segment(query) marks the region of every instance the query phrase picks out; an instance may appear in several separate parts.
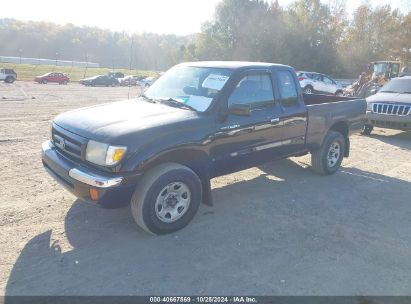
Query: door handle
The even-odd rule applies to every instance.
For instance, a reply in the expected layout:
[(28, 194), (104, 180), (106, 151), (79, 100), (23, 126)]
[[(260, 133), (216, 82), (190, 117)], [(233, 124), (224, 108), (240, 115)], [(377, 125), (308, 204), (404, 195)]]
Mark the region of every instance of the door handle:
[(280, 122), (280, 119), (278, 118), (274, 118), (270, 120), (271, 125), (272, 124), (276, 124)]

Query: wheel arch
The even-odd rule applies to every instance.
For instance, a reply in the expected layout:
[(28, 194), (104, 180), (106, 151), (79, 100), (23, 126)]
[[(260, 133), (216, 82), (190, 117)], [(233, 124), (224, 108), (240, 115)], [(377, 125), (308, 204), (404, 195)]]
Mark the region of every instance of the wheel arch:
[(344, 157), (348, 157), (349, 155), (350, 148), (349, 131), (349, 127), (347, 122), (345, 121), (341, 121), (334, 123), (330, 128), (330, 130), (339, 132), (340, 133), (344, 136), (346, 145), (346, 148), (344, 152)]
[(181, 149), (177, 149), (166, 151), (150, 158), (140, 163), (136, 170), (145, 172), (163, 163), (175, 163), (186, 166), (194, 172), (199, 178), (202, 184), (203, 194), (202, 202), (207, 205), (212, 205), (211, 187), (210, 180), (212, 177), (212, 163), (208, 154), (203, 150), (192, 148), (185, 148)]
[(211, 160), (208, 154), (204, 151), (198, 149), (190, 148), (185, 148), (181, 149), (176, 149), (165, 151), (154, 156), (146, 160), (140, 164), (138, 170), (147, 171), (156, 166), (162, 163), (177, 163), (186, 166), (195, 172), (201, 179), (206, 176), (210, 175), (211, 164)]

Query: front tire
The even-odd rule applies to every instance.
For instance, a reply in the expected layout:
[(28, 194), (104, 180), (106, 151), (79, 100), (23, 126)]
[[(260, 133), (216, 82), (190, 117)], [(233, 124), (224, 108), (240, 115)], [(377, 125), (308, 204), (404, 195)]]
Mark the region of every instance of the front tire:
[(363, 135), (369, 135), (371, 134), (373, 130), (373, 126), (371, 125), (364, 125), (363, 129), (361, 133)]
[(345, 153), (346, 145), (346, 141), (343, 135), (336, 131), (330, 130), (324, 139), (323, 143), (319, 149), (312, 152), (311, 159), (312, 170), (317, 173), (323, 175), (329, 175), (335, 173), (340, 167)]
[(202, 196), (202, 186), (201, 181), (197, 174), (188, 167), (174, 163), (165, 163), (157, 166), (147, 172), (142, 180), (138, 185), (131, 199), (131, 209), (133, 217), (137, 224), (146, 231), (152, 234), (159, 235), (171, 233), (183, 228), (192, 220), (198, 209)]

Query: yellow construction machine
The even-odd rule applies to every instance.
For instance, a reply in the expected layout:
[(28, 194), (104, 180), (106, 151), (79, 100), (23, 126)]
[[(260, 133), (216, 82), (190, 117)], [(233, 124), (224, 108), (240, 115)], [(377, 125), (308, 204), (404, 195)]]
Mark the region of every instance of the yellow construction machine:
[(408, 67), (399, 61), (375, 61), (369, 63), (367, 67), (366, 71), (361, 74), (358, 80), (351, 85), (344, 89), (344, 96), (355, 96), (364, 98), (369, 96), (377, 92), (380, 87), (381, 87), (392, 78), (399, 77), (399, 76), (408, 75)]

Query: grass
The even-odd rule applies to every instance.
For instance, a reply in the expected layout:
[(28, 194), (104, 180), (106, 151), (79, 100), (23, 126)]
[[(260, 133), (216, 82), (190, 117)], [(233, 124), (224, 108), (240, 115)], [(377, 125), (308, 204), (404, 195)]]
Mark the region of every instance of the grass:
[[(67, 74), (70, 78), (71, 81), (77, 81), (83, 78), (98, 75), (102, 75), (106, 74), (114, 69), (106, 68), (83, 68), (62, 66), (44, 65), (38, 65), (20, 64), (8, 63), (0, 62), (0, 68), (10, 68), (14, 69), (17, 74), (17, 80), (33, 80), (35, 76), (42, 75), (49, 72), (59, 72)], [(122, 69), (115, 69), (115, 71), (121, 72), (125, 75), (147, 76), (155, 76), (158, 74), (153, 71), (136, 70)]]

